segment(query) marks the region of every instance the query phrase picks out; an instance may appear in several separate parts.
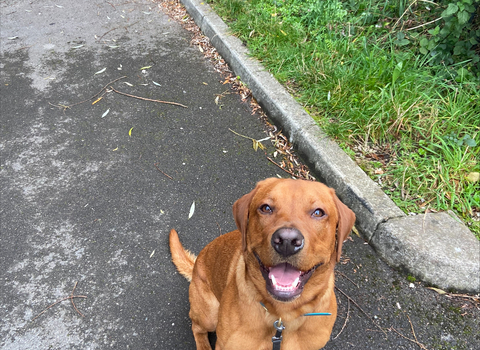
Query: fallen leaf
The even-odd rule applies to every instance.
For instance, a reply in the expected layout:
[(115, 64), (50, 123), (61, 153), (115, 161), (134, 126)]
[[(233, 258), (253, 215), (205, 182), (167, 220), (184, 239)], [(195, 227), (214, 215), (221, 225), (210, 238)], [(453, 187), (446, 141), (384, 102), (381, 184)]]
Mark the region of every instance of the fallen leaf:
[(152, 81), (154, 85), (160, 86), (162, 85), (158, 83), (152, 80)]
[(13, 36), (15, 37), (8, 37), (8, 40), (14, 40), (18, 38), (18, 36)]
[(80, 48), (84, 46), (84, 44), (80, 44), (82, 45), (73, 46), (72, 49), (76, 49)]
[(129, 131), (129, 133), (128, 133), (131, 138), (132, 131), (134, 127), (132, 127)]
[(447, 293), (441, 289), (436, 288), (432, 287), (426, 287), (429, 289), (433, 290), (439, 294), (442, 295)]
[(108, 45), (108, 47), (114, 49), (112, 48), (117, 48), (120, 46), (116, 45)]
[(260, 149), (265, 150), (266, 148), (262, 143), (254, 139), (252, 139), (253, 144), (253, 148), (256, 152), (257, 151), (259, 147)]
[(150, 256), (150, 258), (152, 258), (155, 252), (155, 249), (154, 249)]
[(93, 102), (92, 101), (92, 105), (96, 104), (98, 102), (102, 99), (103, 99), (103, 97), (99, 97), (98, 99)]
[(112, 150), (113, 151), (117, 151), (118, 149), (118, 147)]
[(188, 219), (189, 219), (193, 216), (195, 209), (195, 201), (194, 201), (191, 206), (190, 209)]
[(150, 68), (153, 66), (147, 66), (140, 68), (140, 70), (145, 70)]
[(125, 82), (124, 83), (129, 86), (133, 86), (131, 83)]
[(103, 115), (100, 117), (103, 118), (109, 113), (110, 109), (107, 109), (107, 111), (105, 111)]
[(93, 74), (95, 75), (100, 74), (106, 71), (106, 68), (105, 68), (101, 69), (101, 70), (96, 72), (96, 73)]
[(478, 172), (470, 172), (466, 177), (467, 180), (471, 182), (476, 182), (480, 181), (480, 173)]

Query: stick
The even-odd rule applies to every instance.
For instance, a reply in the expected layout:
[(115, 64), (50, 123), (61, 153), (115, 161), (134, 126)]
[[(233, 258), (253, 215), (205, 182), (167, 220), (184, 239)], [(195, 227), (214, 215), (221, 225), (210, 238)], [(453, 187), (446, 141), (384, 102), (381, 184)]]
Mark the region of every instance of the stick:
[(158, 168), (157, 163), (154, 163), (154, 165), (159, 172), (160, 172), (167, 177), (173, 180), (173, 178)]
[(343, 331), (348, 321), (350, 309), (350, 299), (347, 299), (348, 304), (347, 304), (348, 306), (347, 311), (347, 315), (344, 323), (340, 331), (333, 339), (339, 338), (338, 337)]
[(387, 334), (384, 329), (379, 326), (361, 307), (350, 297), (340, 289), (339, 288), (335, 286), (335, 288), (351, 301), (363, 314), (369, 318), (374, 325), (384, 333), (387, 338), (388, 338)]
[(43, 311), (33, 318), (30, 322), (32, 322), (49, 309), (56, 305), (57, 304), (69, 299), (76, 298), (87, 298), (87, 296), (79, 295), (75, 295), (77, 296), (72, 296), (66, 297), (54, 303), (49, 306)]
[(78, 283), (78, 280), (77, 283), (76, 281), (70, 297), (71, 302), (74, 308), (77, 312), (78, 313), (83, 317), (85, 317), (77, 308), (75, 304), (73, 299), (74, 295), (73, 296), (76, 287)]
[(395, 329), (395, 328), (392, 327), (388, 329), (392, 331), (393, 331), (405, 339), (410, 341), (416, 344), (423, 350), (428, 350), (424, 345), (413, 339), (407, 337), (402, 334)]
[(123, 76), (121, 77), (116, 79), (110, 82), (106, 85), (97, 93), (91, 97), (87, 99), (77, 103), (70, 105), (64, 105), (58, 104), (60, 105), (54, 105), (49, 102), (49, 104), (53, 106), (60, 107), (64, 108), (64, 110), (69, 109), (74, 106), (84, 103), (93, 99), (99, 95), (111, 84), (119, 80), (126, 78), (128, 76)]
[(337, 271), (335, 272), (341, 275), (351, 282), (353, 284), (358, 288), (359, 288), (358, 284), (353, 281), (348, 277), (346, 275), (339, 271)]
[(155, 102), (160, 103), (175, 105), (180, 106), (185, 108), (189, 108), (188, 107), (182, 104), (174, 102), (163, 101), (151, 99), (146, 98), (128, 94), (123, 92), (121, 92), (115, 89), (111, 86), (110, 85), (110, 89), (111, 89), (115, 92), (121, 95), (127, 96), (129, 97), (147, 101)]
[[(116, 27), (104, 33), (101, 37), (96, 40), (99, 41), (104, 37), (104, 36), (113, 31), (121, 28), (124, 28), (125, 30), (130, 27), (138, 23), (140, 21), (137, 21), (131, 24), (126, 26), (122, 26)], [(110, 4), (110, 5), (114, 6), (111, 4)]]
[(286, 172), (292, 176), (296, 178), (299, 178), (299, 176), (298, 176), (284, 168), (280, 165), (274, 161), (269, 157), (267, 156), (266, 158), (271, 162), (281, 169)]

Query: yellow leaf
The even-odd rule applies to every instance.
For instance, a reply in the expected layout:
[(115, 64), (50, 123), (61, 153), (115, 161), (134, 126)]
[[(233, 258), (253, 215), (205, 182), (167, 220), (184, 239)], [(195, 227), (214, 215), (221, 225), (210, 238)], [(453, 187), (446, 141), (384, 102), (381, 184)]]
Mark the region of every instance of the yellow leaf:
[(280, 30), (282, 33), (283, 34), (286, 36), (287, 34), (282, 30)]
[(134, 127), (132, 127), (129, 131), (129, 133), (128, 133), (131, 138), (132, 131)]
[(103, 97), (100, 97), (91, 104), (93, 105), (100, 101)]
[(147, 66), (140, 68), (140, 70), (143, 70), (151, 68), (153, 66)]
[(442, 294), (446, 294), (446, 292), (441, 289), (436, 288), (432, 287), (426, 287), (429, 289), (433, 290), (439, 294), (444, 295)]

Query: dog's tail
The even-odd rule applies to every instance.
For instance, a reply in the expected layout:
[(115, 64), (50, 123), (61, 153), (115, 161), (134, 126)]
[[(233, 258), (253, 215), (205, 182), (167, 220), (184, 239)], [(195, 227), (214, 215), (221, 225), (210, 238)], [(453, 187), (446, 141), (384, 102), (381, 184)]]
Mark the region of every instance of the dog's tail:
[(180, 274), (184, 276), (190, 282), (192, 278), (194, 264), (196, 259), (195, 255), (183, 247), (180, 241), (177, 233), (175, 229), (171, 229), (169, 237), (169, 242), (172, 260)]

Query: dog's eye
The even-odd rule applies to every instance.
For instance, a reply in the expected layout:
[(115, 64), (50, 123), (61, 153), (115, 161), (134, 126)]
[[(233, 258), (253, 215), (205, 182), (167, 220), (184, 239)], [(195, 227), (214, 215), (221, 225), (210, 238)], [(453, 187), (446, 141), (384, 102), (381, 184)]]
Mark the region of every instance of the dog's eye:
[(314, 210), (312, 214), (313, 217), (318, 217), (316, 218), (322, 217), (326, 214), (325, 213), (322, 209), (318, 208)]
[(271, 214), (273, 211), (273, 209), (267, 204), (262, 205), (260, 208), (259, 208), (261, 212), (267, 214)]

